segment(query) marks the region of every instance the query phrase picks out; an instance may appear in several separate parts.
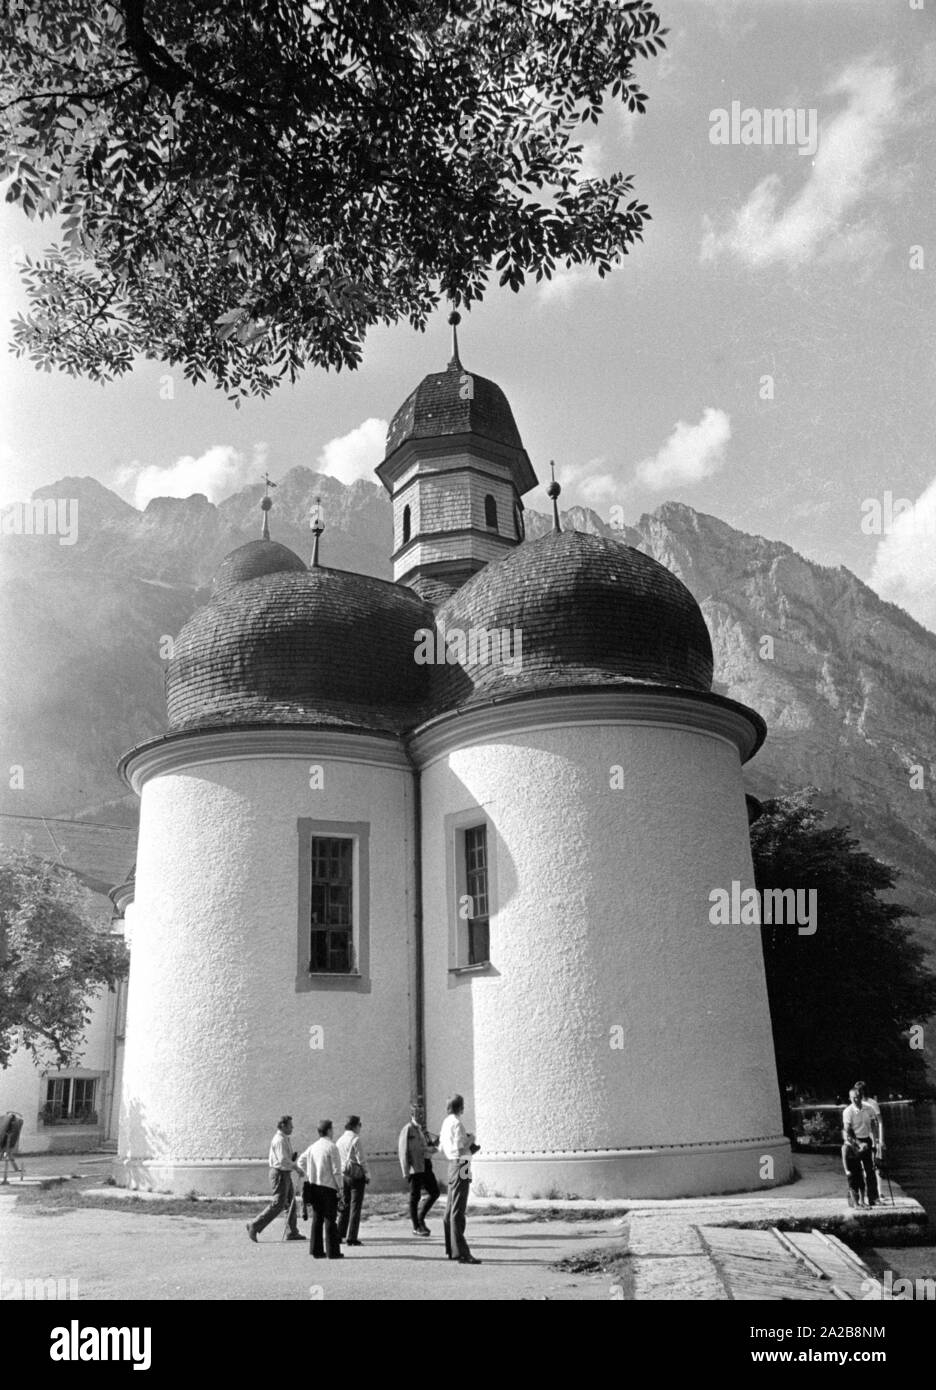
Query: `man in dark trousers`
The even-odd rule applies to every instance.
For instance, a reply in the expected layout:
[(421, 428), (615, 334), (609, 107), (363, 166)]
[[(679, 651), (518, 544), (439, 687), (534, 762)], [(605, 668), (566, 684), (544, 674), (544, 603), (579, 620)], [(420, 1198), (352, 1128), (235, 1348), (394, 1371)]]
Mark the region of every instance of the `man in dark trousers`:
[(465, 1238), (466, 1214), (471, 1181), (470, 1157), (481, 1148), (474, 1140), (474, 1135), (467, 1132), (461, 1118), (464, 1110), (464, 1100), (460, 1094), (455, 1094), (447, 1104), (447, 1114), (440, 1132), (439, 1149), (448, 1162), (448, 1192), (444, 1223), (446, 1256), (463, 1264), (481, 1264), (480, 1260), (473, 1256)]
[(287, 1115), (281, 1118), (271, 1144), (269, 1156), (272, 1201), (257, 1218), (247, 1224), (247, 1230), (250, 1240), (256, 1243), (258, 1234), (284, 1209), (287, 1213), (288, 1233), (287, 1240), (302, 1240), (304, 1236), (298, 1231), (293, 1175), (302, 1171), (296, 1163), (291, 1137), (293, 1127), (292, 1117)]
[(849, 1205), (853, 1207), (862, 1205), (862, 1191), (866, 1193), (868, 1207), (874, 1207), (878, 1201), (878, 1191), (874, 1160), (875, 1148), (879, 1135), (878, 1121), (875, 1112), (863, 1101), (861, 1091), (854, 1086), (850, 1092), (850, 1104), (843, 1110), (843, 1145), (842, 1154), (849, 1187)]
[(360, 1141), (362, 1122), (358, 1115), (350, 1115), (347, 1120), (344, 1132), (337, 1142), (342, 1170), (343, 1189), (338, 1226), (339, 1241), (350, 1246), (360, 1246), (359, 1228), (365, 1188), (371, 1179)]
[(340, 1153), (333, 1139), (333, 1125), (331, 1120), (324, 1120), (318, 1124), (318, 1139), (301, 1155), (299, 1162), (308, 1182), (313, 1215), (310, 1254), (317, 1258), (342, 1259), (337, 1226), (339, 1194), (344, 1186)]
[(421, 1099), (417, 1097), (412, 1101), (410, 1121), (401, 1130), (398, 1141), (398, 1154), (403, 1176), (409, 1185), (409, 1212), (414, 1234), (425, 1237), (431, 1235), (426, 1223), (426, 1217), (439, 1196), (439, 1187), (429, 1154), (437, 1148), (437, 1144), (423, 1127), (424, 1112)]

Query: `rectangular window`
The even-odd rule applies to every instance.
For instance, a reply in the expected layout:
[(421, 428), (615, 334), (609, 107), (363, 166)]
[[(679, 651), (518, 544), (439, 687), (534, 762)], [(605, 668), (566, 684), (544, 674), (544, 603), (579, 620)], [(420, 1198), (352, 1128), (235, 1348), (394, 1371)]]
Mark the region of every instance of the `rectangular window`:
[(93, 1079), (69, 1078), (51, 1078), (47, 1082), (47, 1094), (43, 1117), (45, 1123), (92, 1123), (96, 1122), (95, 1101), (97, 1081)]
[(486, 824), (466, 829), (464, 834), (466, 890), (471, 902), (470, 915), (468, 921), (468, 965), (485, 964), (489, 959), (489, 908), (487, 830)]
[(353, 970), (353, 841), (349, 838), (312, 837), (311, 842), (310, 919), (310, 946), (309, 971), (325, 973), (347, 973)]

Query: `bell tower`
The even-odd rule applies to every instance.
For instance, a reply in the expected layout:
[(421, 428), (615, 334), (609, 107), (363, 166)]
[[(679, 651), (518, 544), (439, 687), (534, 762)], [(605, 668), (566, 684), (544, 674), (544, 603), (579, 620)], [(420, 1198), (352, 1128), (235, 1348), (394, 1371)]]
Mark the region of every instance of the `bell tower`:
[(457, 336), (458, 312), (448, 318), (453, 330), (453, 354), (445, 371), (428, 375), (397, 411), (388, 430), (385, 458), (376, 471), (393, 502), (394, 542), (394, 580), (419, 590), (439, 584), (456, 589), (472, 574), (519, 543), (524, 537), (522, 497), (538, 483), (504, 394), (496, 384), (467, 370), (460, 360)]

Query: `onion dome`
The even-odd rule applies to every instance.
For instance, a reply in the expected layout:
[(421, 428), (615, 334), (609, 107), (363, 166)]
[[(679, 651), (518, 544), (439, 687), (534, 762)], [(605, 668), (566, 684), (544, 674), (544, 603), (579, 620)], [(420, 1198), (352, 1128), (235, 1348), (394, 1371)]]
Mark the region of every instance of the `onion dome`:
[(217, 596), (227, 591), (234, 585), (269, 574), (288, 572), (297, 573), (306, 572), (307, 567), (300, 557), (288, 547), (268, 539), (258, 539), (240, 546), (225, 557), (213, 579), (213, 594)]
[[(445, 630), (450, 649), (462, 632), (467, 647), (456, 663), (433, 666), (433, 706), (437, 711), (467, 702), (567, 687), (645, 684), (709, 693), (713, 678), (713, 656), (709, 633), (698, 604), (686, 586), (662, 564), (631, 547), (586, 533), (553, 531), (521, 545), (468, 580), (436, 611), (436, 627)], [(495, 651), (484, 635), (497, 631), (510, 641)]]
[(427, 668), (414, 661), (416, 632), (432, 625), (432, 610), (411, 590), (373, 577), (322, 567), (309, 570), (285, 546), (271, 546), (287, 558), (278, 569), (246, 578), (258, 546), (272, 544), (257, 541), (234, 552), (222, 566), (225, 578), (209, 604), (195, 614), (178, 635), (167, 673), (167, 702), (171, 731), (239, 725), (334, 725), (379, 732), (397, 732), (413, 723), (427, 692)]
[(523, 450), (522, 441), (506, 396), (499, 386), (487, 379), (472, 373), (469, 377), (460, 364), (450, 364), (445, 371), (427, 375), (395, 413), (388, 430), (386, 448), (387, 457), (408, 440), (464, 434), (471, 434), (507, 445), (513, 449)]

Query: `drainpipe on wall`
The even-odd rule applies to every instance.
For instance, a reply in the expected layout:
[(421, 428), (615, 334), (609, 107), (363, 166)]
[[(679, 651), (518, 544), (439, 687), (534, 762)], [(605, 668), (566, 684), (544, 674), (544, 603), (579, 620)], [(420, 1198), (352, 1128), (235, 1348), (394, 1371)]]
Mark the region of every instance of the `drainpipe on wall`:
[(418, 768), (413, 766), (414, 809), (413, 813), (414, 847), (413, 852), (414, 898), (413, 926), (414, 930), (414, 1027), (412, 1077), (412, 1091), (426, 1102), (425, 1079), (424, 960), (421, 828), (422, 821), (421, 806), (421, 774)]

